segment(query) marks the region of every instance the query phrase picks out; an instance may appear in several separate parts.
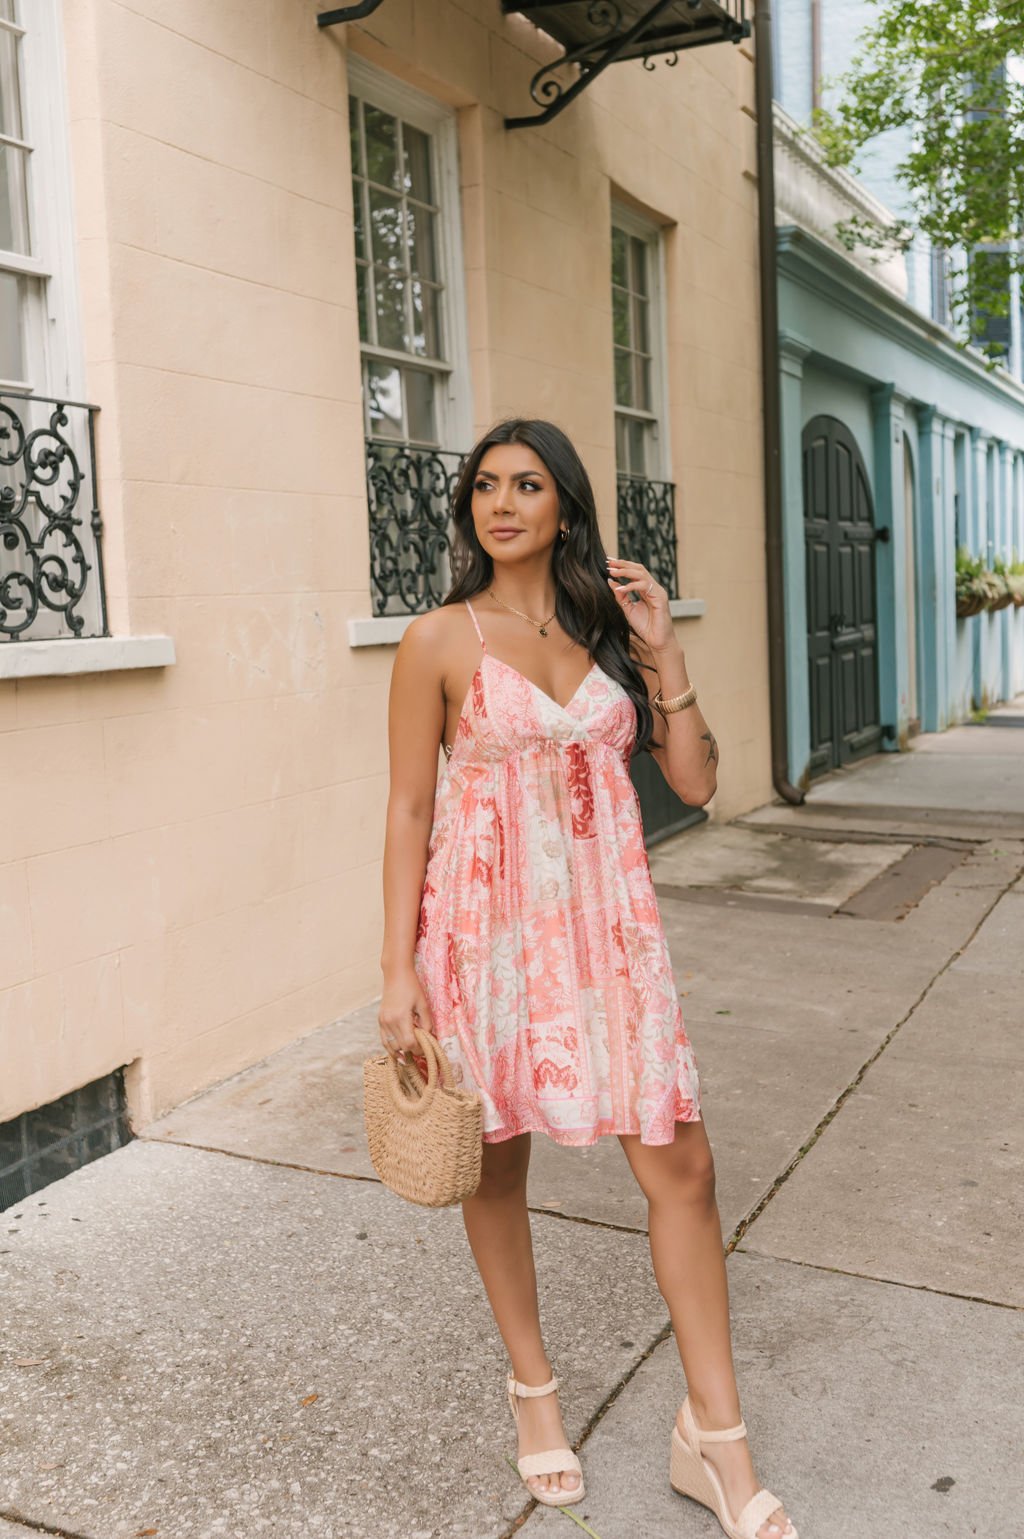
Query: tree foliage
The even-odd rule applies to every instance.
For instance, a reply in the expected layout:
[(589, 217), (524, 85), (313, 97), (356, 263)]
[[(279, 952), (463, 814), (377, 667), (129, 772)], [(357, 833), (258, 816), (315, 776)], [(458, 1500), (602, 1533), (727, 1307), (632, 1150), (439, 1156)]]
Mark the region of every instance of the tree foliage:
[[(886, 231), (858, 218), (844, 221), (840, 233), (850, 247), (858, 243), (881, 250), (908, 249), (919, 231), (940, 252), (950, 253), (950, 299), (953, 322), (967, 335), (979, 338), (979, 316), (1007, 317), (1009, 274), (1024, 270), (1021, 220), (1024, 185), (1024, 0), (872, 0), (877, 12), (845, 74), (828, 84), (836, 90), (836, 106), (814, 112), (813, 129), (831, 165), (853, 167), (860, 149), (888, 129), (907, 129), (908, 148), (895, 173), (908, 195), (909, 219)], [(1001, 349), (989, 340), (982, 349), (994, 361)]]

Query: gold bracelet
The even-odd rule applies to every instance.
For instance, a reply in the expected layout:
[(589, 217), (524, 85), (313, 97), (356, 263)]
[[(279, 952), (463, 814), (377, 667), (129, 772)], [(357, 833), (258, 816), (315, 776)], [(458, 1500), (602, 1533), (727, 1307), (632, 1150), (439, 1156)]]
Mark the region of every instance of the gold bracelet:
[(685, 692), (666, 701), (662, 698), (661, 688), (659, 688), (652, 702), (655, 708), (664, 716), (671, 713), (683, 710), (695, 703), (697, 698), (696, 688), (691, 685)]

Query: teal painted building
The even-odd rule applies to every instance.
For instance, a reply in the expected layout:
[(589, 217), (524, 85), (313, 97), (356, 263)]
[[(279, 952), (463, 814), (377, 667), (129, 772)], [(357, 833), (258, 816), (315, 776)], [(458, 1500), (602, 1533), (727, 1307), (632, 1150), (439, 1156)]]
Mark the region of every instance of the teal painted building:
[[(795, 784), (874, 751), (901, 749), (916, 730), (938, 731), (984, 706), (1024, 692), (1024, 610), (1013, 607), (960, 620), (955, 615), (954, 558), (959, 544), (986, 558), (1024, 556), (1024, 388), (1018, 305), (1005, 366), (988, 373), (977, 355), (960, 349), (942, 320), (943, 296), (926, 250), (878, 264), (842, 249), (834, 234), (836, 220), (855, 213), (886, 222), (891, 208), (874, 194), (891, 197), (896, 145), (881, 155), (870, 178), (831, 171), (783, 104), (777, 109), (775, 129), (789, 754), (789, 776)], [(810, 35), (810, 8), (794, 1), (781, 7), (775, 53), (787, 60), (776, 88), (806, 118), (814, 70), (800, 75), (802, 22)], [(854, 11), (867, 18), (866, 6), (824, 6), (819, 38), (828, 38), (828, 17), (835, 12), (846, 50)]]

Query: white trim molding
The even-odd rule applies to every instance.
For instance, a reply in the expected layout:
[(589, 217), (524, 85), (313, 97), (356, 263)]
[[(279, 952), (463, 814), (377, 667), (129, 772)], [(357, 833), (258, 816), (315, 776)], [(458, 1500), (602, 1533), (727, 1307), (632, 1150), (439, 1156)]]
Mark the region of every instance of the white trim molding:
[(23, 679), (48, 676), (65, 676), (165, 666), (176, 663), (173, 637), (158, 634), (147, 636), (121, 636), (7, 643), (0, 645), (0, 679)]

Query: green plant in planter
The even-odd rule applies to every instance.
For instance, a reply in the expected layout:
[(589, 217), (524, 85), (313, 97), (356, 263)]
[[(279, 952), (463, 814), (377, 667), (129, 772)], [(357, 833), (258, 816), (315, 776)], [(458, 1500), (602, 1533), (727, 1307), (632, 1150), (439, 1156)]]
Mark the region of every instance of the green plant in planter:
[(968, 617), (1013, 601), (1011, 596), (1004, 597), (1008, 592), (1004, 581), (992, 570), (986, 567), (982, 558), (973, 556), (963, 547), (957, 549), (955, 575), (956, 613), (958, 617)]
[(994, 580), (995, 595), (987, 607), (994, 611), (1008, 607), (1014, 603), (1014, 594), (1010, 584), (1010, 575), (1008, 566), (1003, 557), (995, 557), (992, 564), (991, 574)]
[(1020, 560), (1015, 553), (1009, 563), (1002, 558), (997, 558), (993, 563), (993, 569), (1000, 577), (1005, 586), (1011, 603), (1018, 607), (1024, 607), (1024, 561)]

